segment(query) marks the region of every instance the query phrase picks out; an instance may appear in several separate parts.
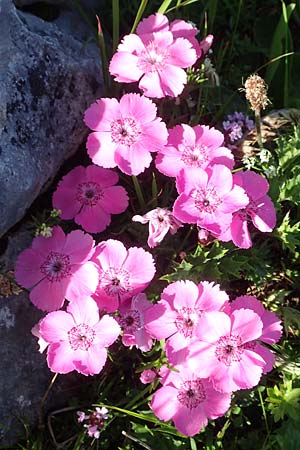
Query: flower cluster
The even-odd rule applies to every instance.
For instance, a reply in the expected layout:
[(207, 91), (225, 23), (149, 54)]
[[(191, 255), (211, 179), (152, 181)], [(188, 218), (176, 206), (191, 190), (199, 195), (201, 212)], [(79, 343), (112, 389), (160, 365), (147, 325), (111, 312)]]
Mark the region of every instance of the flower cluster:
[(156, 415), (164, 421), (173, 420), (177, 429), (186, 436), (192, 436), (207, 424), (207, 418), (214, 419), (225, 414), (230, 405), (231, 393), (240, 389), (248, 389), (257, 385), (262, 375), (272, 369), (274, 362), (274, 354), (263, 343), (273, 344), (279, 340), (282, 332), (280, 321), (274, 313), (267, 311), (254, 296), (241, 296), (230, 303), (227, 294), (212, 283), (202, 282), (197, 285), (191, 281), (176, 281), (165, 288), (158, 303), (147, 310), (145, 314), (145, 328), (156, 339), (166, 339), (165, 349), (169, 365), (173, 366), (173, 370), (165, 368), (160, 371), (161, 387), (153, 396), (151, 407)]
[(254, 121), (250, 119), (244, 113), (236, 111), (232, 114), (227, 115), (227, 120), (223, 121), (223, 127), (226, 145), (233, 150), (236, 148), (236, 143), (241, 139), (242, 139), (245, 133), (254, 129)]
[[(165, 15), (157, 13), (145, 19), (138, 25), (136, 33), (124, 37), (110, 63), (109, 69), (116, 81), (124, 83), (137, 82), (143, 93), (126, 93), (119, 99), (105, 97), (97, 100), (85, 111), (84, 122), (91, 131), (87, 140), (87, 152), (94, 164), (76, 167), (63, 177), (53, 195), (53, 207), (60, 210), (61, 220), (73, 220), (86, 231), (75, 230), (66, 234), (60, 226), (55, 226), (50, 233), (35, 237), (31, 246), (18, 256), (15, 273), (17, 283), (30, 290), (29, 298), (34, 305), (47, 313), (31, 331), (39, 338), (40, 350), (47, 352), (47, 362), (51, 371), (63, 374), (75, 371), (87, 376), (101, 373), (107, 359), (107, 349), (121, 336), (125, 347), (135, 347), (143, 352), (150, 351), (155, 340), (166, 340), (162, 345), (168, 365), (144, 370), (140, 379), (145, 385), (159, 378), (162, 385), (153, 396), (150, 408), (163, 421), (173, 420), (177, 429), (188, 437), (194, 435), (210, 420), (224, 415), (230, 406), (232, 392), (257, 385), (262, 375), (270, 371), (274, 363), (274, 355), (267, 346), (276, 343), (281, 335), (280, 321), (274, 313), (270, 312), (253, 296), (241, 296), (230, 302), (227, 293), (211, 282), (176, 281), (165, 287), (156, 305), (149, 300), (145, 292), (155, 275), (156, 268), (152, 254), (139, 245), (128, 247), (115, 238), (95, 242), (90, 233), (101, 233), (111, 224), (111, 215), (124, 213), (130, 204), (127, 192), (120, 184), (117, 169), (123, 173), (122, 180), (142, 174), (151, 164), (176, 187), (177, 197), (172, 205), (154, 208), (143, 215), (134, 213), (132, 221), (149, 225), (148, 246), (152, 249), (159, 245), (168, 233), (173, 235), (187, 223), (198, 227), (199, 241), (208, 243), (212, 240), (231, 241), (238, 247), (246, 249), (252, 245), (249, 224), (262, 232), (272, 232), (276, 221), (274, 205), (267, 194), (269, 186), (264, 177), (252, 171), (233, 170), (235, 162), (233, 154), (222, 133), (213, 127), (180, 123), (169, 129), (158, 114), (159, 108), (152, 98), (175, 97), (181, 94), (187, 82), (186, 68), (193, 66), (199, 58), (203, 60), (214, 39), (210, 34), (200, 42), (196, 39), (197, 28), (181, 19), (170, 23)], [(98, 439), (107, 415), (106, 408), (98, 408), (88, 415), (78, 411), (78, 421), (83, 422), (89, 436)], [(223, 125), (231, 144), (254, 124), (241, 113), (233, 113)], [(147, 204), (158, 204), (158, 195)]]
[(101, 431), (105, 423), (108, 418), (108, 410), (104, 407), (101, 408), (97, 407), (90, 414), (86, 414), (82, 411), (77, 411), (77, 419), (79, 423), (85, 422), (83, 426), (85, 427), (89, 436), (94, 438), (99, 439)]

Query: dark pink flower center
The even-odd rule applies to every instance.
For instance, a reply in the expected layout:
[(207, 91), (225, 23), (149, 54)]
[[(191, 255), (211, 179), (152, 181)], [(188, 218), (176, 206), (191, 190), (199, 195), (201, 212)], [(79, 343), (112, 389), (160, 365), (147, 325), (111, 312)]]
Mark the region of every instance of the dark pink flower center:
[(258, 204), (253, 200), (249, 197), (249, 193), (248, 196), (250, 199), (249, 204), (244, 208), (237, 212), (237, 213), (242, 220), (247, 220), (249, 215), (251, 217), (256, 214), (261, 205)]
[(118, 119), (112, 122), (111, 123), (111, 138), (114, 143), (120, 144), (128, 146), (132, 145), (136, 143), (141, 133), (141, 127), (139, 123), (133, 118), (127, 117), (129, 118)]
[(184, 307), (178, 311), (178, 314), (175, 320), (175, 323), (177, 328), (179, 332), (180, 333), (184, 335), (184, 337), (190, 337), (192, 336), (200, 314), (201, 314), (200, 310), (194, 308)]
[(60, 281), (65, 278), (71, 275), (71, 267), (70, 260), (69, 256), (62, 253), (58, 252), (51, 251), (44, 262), (40, 267), (41, 271), (46, 277), (49, 281), (54, 282)]
[(179, 150), (183, 153), (181, 155), (181, 159), (187, 166), (196, 167), (201, 167), (205, 165), (206, 166), (210, 159), (209, 156), (209, 149), (206, 145), (202, 144), (198, 144), (200, 145), (192, 146), (179, 146)]
[(239, 362), (241, 359), (244, 352), (244, 346), (242, 340), (238, 335), (231, 334), (226, 336), (222, 336), (217, 342), (216, 348), (215, 350), (215, 354), (218, 360), (223, 363), (228, 367), (232, 365), (232, 363)]
[(133, 310), (131, 309), (121, 316), (120, 321), (119, 320), (120, 325), (125, 332), (128, 333), (132, 334), (142, 327), (143, 323), (142, 324), (142, 319), (140, 314), (137, 310)]
[(165, 66), (169, 55), (168, 49), (160, 47), (152, 40), (145, 48), (145, 49), (139, 56), (137, 65), (144, 73), (155, 72), (162, 70)]
[(68, 331), (68, 337), (70, 345), (73, 350), (88, 350), (89, 348), (92, 344), (94, 340), (95, 336), (95, 332), (91, 327), (86, 324), (83, 323), (73, 327), (72, 329)]
[(115, 297), (116, 296), (121, 296), (132, 290), (131, 284), (130, 283), (130, 279), (129, 272), (124, 269), (120, 268), (110, 268), (102, 274), (100, 281), (100, 286), (103, 288), (107, 295)]
[(90, 181), (92, 182), (84, 182), (79, 184), (77, 188), (76, 195), (76, 199), (83, 205), (93, 206), (97, 205), (98, 201), (103, 197), (103, 192), (98, 183), (94, 182)]
[(194, 190), (192, 194), (192, 198), (194, 198), (196, 208), (201, 212), (209, 213), (210, 214), (216, 211), (218, 207), (222, 204), (222, 200), (221, 199), (216, 192), (217, 191), (213, 188), (199, 188)]
[(197, 380), (185, 381), (183, 382), (178, 393), (177, 398), (181, 404), (185, 406), (190, 409), (196, 408), (198, 405), (206, 400), (207, 396), (201, 379), (195, 379)]

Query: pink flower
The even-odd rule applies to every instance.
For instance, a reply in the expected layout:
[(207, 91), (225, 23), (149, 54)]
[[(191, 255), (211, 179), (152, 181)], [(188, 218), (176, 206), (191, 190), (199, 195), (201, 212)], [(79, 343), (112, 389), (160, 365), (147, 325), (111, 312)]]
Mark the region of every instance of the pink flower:
[(98, 100), (88, 108), (85, 114), (84, 120), (87, 126), (95, 131), (88, 136), (87, 145), (88, 153), (94, 163), (105, 168), (112, 168), (118, 166), (121, 171), (129, 175), (137, 175), (143, 172), (150, 164), (152, 159), (151, 153), (159, 150), (166, 144), (168, 134), (166, 126), (160, 118), (156, 117), (157, 109), (154, 103), (150, 100), (138, 94), (130, 93), (123, 96), (119, 102), (114, 98), (103, 98)]
[(152, 338), (151, 337), (144, 327), (144, 317), (145, 311), (153, 305), (147, 298), (144, 293), (140, 293), (132, 298), (132, 299), (121, 304), (119, 308), (120, 316), (118, 321), (123, 331), (122, 341), (125, 346), (135, 346), (145, 352), (149, 351), (153, 344)]
[(185, 223), (196, 223), (198, 226), (218, 235), (226, 231), (230, 226), (232, 219), (232, 214), (242, 208), (247, 206), (249, 200), (243, 188), (234, 184), (234, 180), (230, 171), (227, 166), (216, 164), (204, 171), (200, 168), (193, 168), (188, 171), (182, 170), (177, 178), (177, 189), (180, 194), (174, 204), (173, 213), (175, 217)]
[(157, 156), (155, 163), (158, 170), (164, 174), (171, 177), (176, 177), (182, 169), (188, 170), (193, 167), (205, 169), (214, 164), (222, 164), (232, 169), (234, 165), (234, 158), (232, 152), (228, 149), (222, 146), (224, 139), (223, 134), (218, 130), (204, 126), (198, 125), (194, 127), (184, 124), (176, 126), (169, 131), (169, 136), (167, 146), (160, 150)]
[(151, 248), (156, 247), (163, 239), (169, 230), (172, 235), (176, 233), (178, 229), (182, 226), (181, 222), (175, 218), (171, 212), (165, 208), (157, 208), (150, 211), (143, 216), (137, 215), (133, 216), (131, 220), (144, 224), (149, 222), (149, 229), (148, 246)]
[(153, 396), (151, 403), (151, 408), (157, 417), (164, 421), (168, 421), (172, 419), (178, 431), (187, 436), (192, 436), (199, 432), (208, 423), (208, 419), (215, 419), (225, 414), (230, 406), (231, 398), (231, 394), (218, 392), (209, 380), (200, 378), (198, 374), (183, 366), (179, 372), (169, 370), (165, 373), (163, 385)]
[(140, 376), (140, 381), (144, 384), (152, 383), (157, 377), (157, 373), (155, 370), (151, 369), (147, 369), (143, 371)]
[(263, 324), (261, 318), (253, 310), (241, 308), (233, 311), (230, 316), (223, 312), (213, 312), (206, 317), (206, 321), (198, 328), (197, 339), (189, 347), (189, 353), (187, 361), (189, 366), (198, 373), (200, 377), (208, 378), (213, 382), (214, 388), (222, 392), (229, 392), (238, 390), (251, 388), (258, 384), (264, 368), (268, 362), (269, 355), (262, 355), (255, 341), (260, 338), (262, 334)]
[(83, 301), (69, 304), (66, 311), (56, 311), (48, 314), (40, 323), (40, 332), (43, 339), (49, 343), (48, 349), (47, 360), (49, 368), (54, 372), (61, 373), (68, 373), (75, 370), (85, 375), (89, 375), (98, 374), (104, 366), (107, 356), (107, 352), (106, 347), (110, 346), (118, 337), (120, 332), (120, 328), (116, 321), (111, 317), (105, 314), (99, 321), (99, 312), (96, 302), (90, 298), (87, 298)]
[(64, 302), (65, 298), (71, 302), (84, 298), (95, 292), (98, 282), (98, 273), (96, 265), (89, 260), (94, 251), (94, 242), (91, 236), (78, 230), (73, 231), (66, 236), (61, 227), (57, 226), (53, 228), (52, 236), (48, 238), (40, 236), (34, 238), (31, 248), (24, 250), (19, 256), (17, 260), (15, 274), (17, 282), (22, 286), (26, 288), (32, 289), (29, 297), (33, 304), (43, 311), (52, 311), (61, 308)]
[(248, 228), (248, 222), (250, 218), (254, 226), (262, 232), (271, 232), (274, 228), (276, 224), (276, 214), (274, 206), (271, 200), (266, 194), (269, 188), (268, 183), (264, 177), (252, 171), (234, 173), (234, 182), (235, 184), (244, 188), (250, 200), (248, 205), (243, 209), (235, 213), (233, 217), (230, 229), (230, 235), (235, 245), (241, 248), (248, 248), (252, 246), (252, 242)]
[(99, 306), (108, 312), (113, 312), (119, 307), (119, 299), (122, 303), (127, 299), (131, 298), (144, 290), (148, 285), (152, 279), (155, 273), (155, 265), (151, 254), (141, 248), (132, 247), (127, 250), (121, 242), (116, 240), (102, 241), (97, 247), (92, 259), (98, 265), (99, 275), (99, 283), (96, 291), (93, 297), (97, 302)]
[(118, 181), (118, 176), (115, 172), (93, 165), (87, 167), (79, 166), (71, 171), (62, 179), (53, 195), (53, 204), (54, 208), (61, 210), (61, 219), (75, 219), (76, 223), (82, 226), (84, 230), (93, 233), (98, 233), (104, 230), (110, 224), (111, 218), (111, 214), (118, 214), (124, 212), (128, 205), (128, 197), (125, 189), (120, 186), (114, 186)]
[(200, 329), (207, 316), (213, 311), (218, 311), (222, 309), (229, 300), (227, 294), (219, 289), (219, 285), (207, 282), (202, 282), (197, 285), (191, 280), (173, 282), (163, 290), (160, 301), (145, 312), (145, 327), (152, 336), (159, 340), (168, 338), (166, 345), (167, 355), (170, 363), (175, 365), (185, 360), (187, 347), (190, 345), (191, 339), (197, 335), (198, 328)]
[[(201, 46), (195, 37), (198, 33), (198, 29), (194, 27), (189, 23), (183, 20), (175, 20), (169, 25), (168, 17), (160, 13), (156, 13), (142, 20), (139, 24), (137, 28), (137, 33), (140, 37), (144, 34), (154, 33), (170, 31), (172, 32), (174, 39), (180, 38), (184, 38), (188, 40), (196, 52), (197, 58), (199, 58), (202, 54), (202, 48), (204, 44)], [(209, 48), (208, 46), (207, 52)]]
[(250, 309), (258, 314), (263, 324), (262, 334), (259, 338), (259, 341), (252, 342), (253, 347), (258, 354), (259, 352), (267, 364), (264, 368), (263, 373), (266, 373), (272, 370), (275, 360), (273, 353), (267, 347), (260, 345), (260, 341), (270, 345), (276, 343), (281, 338), (282, 330), (281, 320), (273, 312), (266, 310), (261, 302), (254, 297), (245, 295), (238, 297), (232, 302), (230, 304), (231, 311), (237, 310), (243, 308)]
[[(187, 80), (186, 72), (182, 69), (192, 66), (197, 61), (197, 54), (192, 45), (199, 45), (192, 35), (187, 39), (184, 37), (177, 37), (163, 25), (163, 29), (157, 31), (149, 32), (152, 27), (141, 23), (138, 29), (138, 34), (133, 34), (125, 36), (119, 46), (110, 63), (109, 69), (110, 73), (114, 76), (116, 81), (127, 83), (139, 81), (139, 88), (143, 90), (144, 94), (149, 97), (154, 97), (161, 98), (168, 95), (174, 97), (178, 96), (182, 92)], [(187, 34), (194, 34), (194, 29), (187, 32)], [(145, 20), (152, 21), (151, 17)], [(156, 26), (153, 27), (154, 31)]]

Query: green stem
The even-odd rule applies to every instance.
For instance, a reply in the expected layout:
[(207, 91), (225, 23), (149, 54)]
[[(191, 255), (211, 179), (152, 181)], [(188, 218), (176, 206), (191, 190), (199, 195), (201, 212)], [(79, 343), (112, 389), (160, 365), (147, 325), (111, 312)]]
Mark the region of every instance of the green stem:
[(144, 11), (147, 5), (148, 1), (149, 0), (142, 0), (139, 7), (138, 11), (136, 15), (135, 20), (130, 33), (134, 33), (138, 24), (140, 21), (142, 17)]
[(270, 433), (270, 431), (268, 423), (265, 409), (261, 393), (259, 389), (258, 388), (258, 393), (259, 397), (262, 410), (263, 416), (265, 421), (266, 429), (268, 436)]
[(102, 62), (102, 70), (104, 83), (107, 90), (108, 90), (109, 86), (109, 76), (108, 65), (108, 61), (105, 42), (100, 20), (98, 16), (96, 16), (98, 25), (98, 33), (97, 31), (98, 42), (100, 50)]
[(262, 136), (261, 131), (261, 123), (260, 112), (259, 110), (255, 110), (255, 121), (257, 136), (258, 143), (260, 150), (263, 150)]
[(113, 53), (114, 53), (117, 47), (119, 40), (119, 20), (120, 16), (119, 5), (119, 0), (112, 0), (112, 7), (113, 27)]
[(146, 205), (145, 202), (143, 194), (138, 180), (136, 176), (134, 175), (132, 175), (132, 179), (136, 194), (139, 202), (140, 208), (144, 210)]

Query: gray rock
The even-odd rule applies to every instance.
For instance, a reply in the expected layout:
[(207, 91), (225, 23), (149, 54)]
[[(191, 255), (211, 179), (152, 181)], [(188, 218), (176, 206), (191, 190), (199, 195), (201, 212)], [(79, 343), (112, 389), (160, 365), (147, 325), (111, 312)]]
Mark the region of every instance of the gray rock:
[[(28, 293), (24, 290), (18, 294), (13, 287), (9, 293), (6, 285), (3, 290), (3, 279), (0, 279), (0, 339), (1, 343), (0, 350), (0, 448), (6, 448), (17, 443), (19, 439), (25, 437), (25, 429), (24, 425), (29, 426), (37, 425), (40, 415), (45, 424), (45, 419), (41, 413), (68, 405), (68, 401), (78, 390), (78, 374), (74, 373), (58, 377), (44, 405), (43, 411), (41, 411), (41, 401), (44, 396), (54, 374), (47, 367), (45, 354), (40, 354), (38, 350), (37, 338), (32, 335), (31, 328), (45, 315), (32, 305), (29, 299)], [(0, 265), (2, 273), (12, 270), (17, 256), (21, 251), (30, 246), (32, 239), (31, 233), (22, 225), (22, 229), (13, 235), (8, 234), (8, 245), (4, 254), (0, 256)]]
[(23, 217), (26, 211), (39, 194), (47, 187), (64, 161), (76, 151), (85, 138), (88, 131), (82, 120), (84, 111), (100, 94), (102, 84), (100, 55), (96, 44), (81, 40), (70, 35), (70, 29), (64, 31), (61, 18), (57, 26), (55, 22), (47, 22), (31, 14), (16, 10), (11, 0), (0, 0), (0, 27), (1, 31), (0, 50), (0, 236)]

